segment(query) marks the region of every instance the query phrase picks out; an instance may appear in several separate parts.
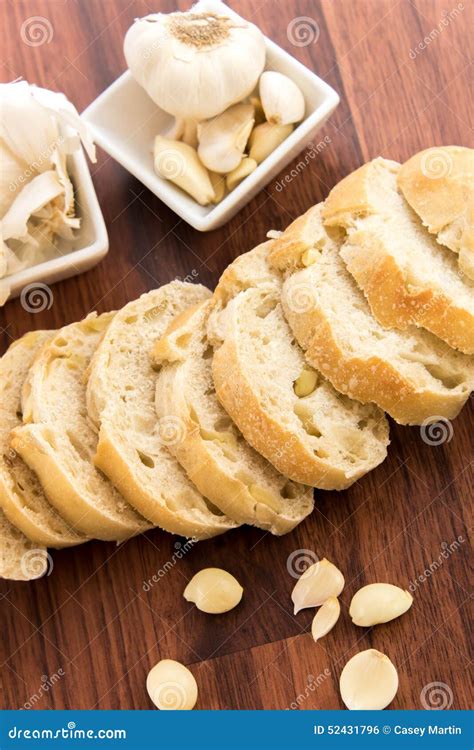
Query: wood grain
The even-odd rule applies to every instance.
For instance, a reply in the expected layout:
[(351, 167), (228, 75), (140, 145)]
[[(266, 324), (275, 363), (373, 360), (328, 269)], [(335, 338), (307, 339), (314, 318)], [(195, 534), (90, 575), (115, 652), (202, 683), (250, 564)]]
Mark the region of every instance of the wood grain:
[[(175, 658), (191, 664), (200, 686), (199, 708), (342, 708), (337, 681), (344, 662), (357, 650), (372, 647), (385, 651), (399, 668), (401, 686), (392, 708), (423, 708), (433, 682), (442, 682), (451, 708), (470, 707), (469, 581), (468, 577), (470, 504), (473, 494), (472, 405), (453, 423), (453, 439), (438, 446), (426, 445), (418, 430), (393, 426), (389, 459), (374, 472), (343, 494), (320, 492), (313, 516), (282, 540), (247, 527), (180, 553), (177, 539), (157, 530), (118, 546), (97, 542), (51, 554), (55, 566), (50, 576), (31, 584), (2, 583), (1, 707), (72, 708), (149, 708), (144, 682), (149, 668), (161, 657)], [(472, 146), (472, 99), (469, 88), (473, 5), (466, 4), (421, 51), (410, 54), (447, 16), (442, 0), (312, 0), (237, 0), (231, 5), (339, 90), (342, 103), (319, 137), (329, 136), (331, 142), (283, 192), (271, 184), (222, 229), (203, 235), (190, 228), (103, 152), (91, 170), (110, 235), (110, 254), (95, 270), (54, 286), (54, 305), (40, 314), (28, 314), (17, 299), (0, 311), (1, 349), (29, 329), (60, 326), (78, 319), (90, 311), (115, 309), (146, 290), (192, 273), (212, 288), (228, 262), (263, 239), (269, 228), (279, 229), (325, 195), (338, 179), (377, 154), (400, 160), (429, 145), (455, 143)], [(20, 3), (4, 1), (1, 6), (0, 38), (3, 82), (22, 76), (43, 86), (64, 91), (81, 110), (123, 71), (122, 39), (134, 18), (155, 10), (172, 11), (174, 1), (26, 0)], [(333, 632), (316, 645), (309, 634), (311, 611), (293, 617), (289, 598), (295, 579), (288, 573), (287, 560), (298, 549), (334, 560), (346, 575), (341, 618)], [(352, 626), (347, 612), (351, 597), (360, 585), (378, 580), (416, 587), (413, 610), (397, 621), (370, 630)], [(204, 616), (181, 597), (187, 581), (200, 567), (216, 565), (229, 569), (246, 587), (241, 606), (224, 616)], [(39, 47), (22, 42), (22, 27), (32, 15), (48, 19), (53, 38)], [(309, 16), (318, 32), (307, 46), (292, 46), (287, 29), (291, 20)]]

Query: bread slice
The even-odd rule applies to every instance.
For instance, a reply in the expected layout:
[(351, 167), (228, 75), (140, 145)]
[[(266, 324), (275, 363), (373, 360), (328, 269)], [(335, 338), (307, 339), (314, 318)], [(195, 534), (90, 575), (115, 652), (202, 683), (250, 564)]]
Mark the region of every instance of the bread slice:
[(210, 537), (234, 528), (236, 524), (219, 511), (199, 493), (167, 446), (175, 437), (176, 425), (165, 420), (161, 422), (157, 419), (155, 408), (155, 391), (157, 374), (152, 365), (151, 351), (155, 341), (163, 335), (175, 316), (210, 296), (210, 292), (202, 286), (177, 281), (148, 293), (128, 304), (117, 314), (107, 330), (92, 362), (88, 387), (88, 413), (100, 430), (95, 463), (116, 485), (131, 504), (155, 524), (170, 532), (198, 539)]
[(453, 347), (470, 354), (474, 353), (474, 287), (469, 279), (460, 277), (456, 258), (451, 251), (439, 245), (422, 225), (397, 188), (397, 179), (400, 168), (398, 163), (378, 158), (360, 168), (340, 182), (331, 192), (324, 206), (323, 219), (328, 226), (340, 226), (347, 230), (347, 237), (341, 249), (341, 255), (349, 270), (368, 299), (373, 314), (383, 326), (404, 329), (411, 325), (423, 327), (435, 334)]
[(411, 207), (418, 215), (430, 233), (436, 235), (437, 241), (459, 255), (458, 261), (461, 272), (474, 281), (474, 149), (457, 146), (445, 146), (427, 149), (416, 154), (403, 164), (398, 175), (398, 187)]
[(21, 389), (33, 360), (41, 347), (53, 336), (53, 331), (35, 331), (27, 334), (12, 344), (0, 360), (0, 506), (9, 520), (14, 525), (36, 544), (60, 548), (75, 545), (86, 541), (86, 537), (76, 532), (57, 512), (45, 496), (37, 476), (10, 446), (10, 432), (22, 424), (21, 401)]
[(217, 396), (248, 442), (283, 474), (295, 481), (325, 489), (344, 489), (385, 459), (388, 441), (388, 427), (384, 414), (376, 407), (363, 405), (337, 393), (327, 380), (308, 367), (302, 352), (296, 343), (283, 314), (280, 302), (281, 282), (280, 274), (268, 268), (267, 257), (271, 243), (265, 243), (236, 260), (224, 273), (215, 292), (214, 309), (209, 319), (208, 334), (215, 348), (212, 366)]
[(0, 578), (19, 581), (25, 581), (35, 579), (45, 574), (48, 568), (48, 556), (47, 551), (44, 547), (40, 547), (23, 535), (21, 531), (11, 524), (0, 508)]
[(156, 386), (156, 405), (158, 417), (177, 424), (177, 440), (170, 443), (167, 447), (178, 460), (201, 493), (237, 522), (251, 524), (279, 535), (289, 532), (313, 510), (313, 493), (310, 488), (291, 482), (277, 472), (275, 468), (250, 447), (218, 401), (214, 387), (212, 373), (212, 349), (207, 339), (206, 330), (211, 302), (207, 300), (185, 312), (173, 321), (165, 336), (156, 345), (152, 356), (156, 364), (161, 365)]
[[(346, 268), (340, 254), (340, 242), (334, 232), (331, 237), (321, 224), (321, 204), (313, 208), (308, 219), (316, 229), (314, 246), (307, 243), (307, 236), (303, 235), (298, 258), (297, 245), (298, 228), (293, 225), (286, 230), (292, 237), (293, 252), (289, 265), (301, 269), (290, 274), (283, 285), (282, 298), (283, 309), (297, 340), (305, 351), (307, 360), (328, 378), (339, 391), (363, 402), (375, 402), (401, 424), (422, 424), (425, 420), (435, 421), (442, 417), (450, 419), (456, 416), (468, 397), (474, 385), (474, 364), (472, 358), (454, 350), (429, 332), (411, 326), (406, 332), (383, 328), (372, 315), (363, 294)], [(283, 250), (288, 246), (283, 236), (274, 243), (276, 262), (283, 266)]]
[(88, 421), (86, 411), (86, 387), (84, 377), (92, 355), (113, 316), (109, 313), (98, 316), (94, 313), (82, 321), (63, 327), (42, 348), (32, 365), (23, 389), (22, 404), (24, 425), (12, 431), (12, 446), (37, 474), (48, 498), (62, 516), (76, 528), (92, 537), (105, 540), (122, 540), (147, 529), (151, 526), (134, 511), (106, 478), (94, 468), (93, 459), (97, 443), (97, 435)]

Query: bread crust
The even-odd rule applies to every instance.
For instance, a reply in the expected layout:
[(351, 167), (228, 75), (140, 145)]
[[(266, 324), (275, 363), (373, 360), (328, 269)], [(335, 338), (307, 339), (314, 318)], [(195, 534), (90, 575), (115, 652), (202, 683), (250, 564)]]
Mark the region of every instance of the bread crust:
[[(381, 238), (374, 237), (361, 227), (358, 231), (349, 234), (347, 245), (342, 247), (341, 253), (351, 273), (363, 290), (374, 315), (382, 325), (403, 330), (413, 324), (427, 329), (455, 348), (467, 354), (474, 354), (474, 315), (440, 290), (417, 286), (406, 274), (404, 269), (389, 252)], [(377, 208), (373, 206), (369, 193), (369, 186), (372, 170), (383, 164), (391, 173), (398, 174), (400, 164), (377, 159), (364, 165), (346, 177), (332, 190), (323, 207), (322, 215), (325, 225), (330, 227), (339, 226), (348, 229), (353, 227), (357, 218), (378, 213)]]
[(16, 429), (12, 433), (12, 446), (38, 476), (49, 501), (72, 526), (92, 538), (108, 541), (124, 540), (151, 527), (144, 521), (141, 527), (138, 523), (122, 522), (116, 517), (111, 518), (87, 502), (56, 459), (55, 451), (49, 442), (52, 438), (45, 425), (28, 424)]
[(0, 578), (17, 581), (27, 581), (35, 579), (45, 574), (48, 569), (48, 556), (46, 548), (30, 540), (17, 528), (11, 523), (0, 508)]
[(110, 436), (106, 426), (102, 425), (100, 431), (98, 447), (94, 462), (97, 467), (104, 471), (123, 496), (147, 518), (160, 527), (175, 534), (198, 540), (202, 540), (216, 536), (236, 527), (238, 524), (226, 523), (223, 516), (222, 524), (212, 524), (207, 520), (193, 523), (185, 521), (183, 517), (169, 510), (164, 502), (158, 503), (156, 494), (149, 493), (138, 481), (127, 460), (117, 446), (117, 440)]
[[(282, 511), (278, 512), (262, 502), (258, 502), (251, 492), (248, 484), (226, 470), (208, 448), (208, 442), (201, 435), (199, 422), (193, 418), (187, 391), (189, 387), (185, 365), (171, 364), (163, 368), (158, 377), (156, 393), (157, 412), (159, 417), (174, 415), (180, 420), (183, 428), (181, 440), (168, 447), (185, 469), (189, 477), (203, 495), (238, 523), (255, 525), (277, 535), (288, 533), (312, 510), (312, 490), (300, 488), (300, 497), (307, 495), (303, 513), (290, 517)], [(192, 308), (176, 318), (163, 338), (156, 344), (154, 352), (155, 360), (172, 362), (179, 358), (179, 354), (176, 350), (170, 338), (170, 334), (189, 331), (188, 326), (201, 311), (205, 314), (210, 302), (206, 302)]]

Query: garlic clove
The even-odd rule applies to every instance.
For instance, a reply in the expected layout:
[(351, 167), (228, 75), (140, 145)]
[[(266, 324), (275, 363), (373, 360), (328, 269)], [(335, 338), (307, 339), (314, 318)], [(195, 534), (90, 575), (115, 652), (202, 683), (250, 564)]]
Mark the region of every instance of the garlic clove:
[(308, 567), (298, 580), (293, 590), (291, 597), (294, 604), (294, 614), (296, 614), (301, 610), (310, 607), (316, 607), (322, 605), (329, 597), (338, 597), (343, 589), (345, 581), (341, 571), (331, 562), (325, 558)]
[(198, 145), (197, 128), (198, 122), (193, 119), (187, 119), (183, 121), (183, 133), (181, 137), (181, 140), (195, 149), (197, 149)]
[(258, 125), (262, 123), (266, 120), (265, 114), (262, 105), (262, 103), (259, 97), (254, 95), (249, 98), (250, 103), (254, 108), (255, 116), (254, 114), (255, 120), (255, 124)]
[(243, 589), (235, 577), (223, 569), (215, 568), (207, 568), (196, 573), (186, 587), (183, 595), (186, 600), (195, 603), (198, 609), (209, 614), (220, 614), (229, 611), (238, 605), (243, 595)]
[(172, 123), (167, 130), (163, 133), (163, 137), (173, 140), (181, 140), (184, 134), (184, 130), (185, 120), (182, 118), (174, 118)]
[(398, 676), (396, 668), (387, 656), (374, 649), (368, 649), (357, 654), (348, 661), (343, 670), (340, 677), (340, 691), (342, 699), (347, 708), (351, 710), (382, 710), (391, 703), (398, 690)]
[(225, 8), (217, 4), (212, 8), (199, 3), (188, 12), (155, 13), (136, 20), (127, 32), (124, 42), (124, 54), (131, 74), (160, 108), (177, 117), (205, 120), (224, 112), (227, 108), (251, 95), (257, 85), (265, 64), (266, 50), (265, 40), (261, 31), (254, 25), (242, 19), (234, 20), (225, 14)]
[(319, 609), (313, 619), (311, 631), (314, 642), (325, 636), (333, 628), (340, 616), (340, 604), (338, 598), (333, 596), (328, 598)]
[(157, 663), (150, 671), (147, 677), (146, 686), (149, 696), (155, 706), (161, 710), (192, 710), (197, 702), (198, 690), (196, 681), (190, 670), (179, 662), (169, 659), (164, 659)]
[(227, 174), (236, 168), (240, 163), (254, 124), (254, 107), (250, 104), (238, 104), (231, 107), (213, 119), (198, 124), (198, 138), (199, 142), (198, 155), (205, 167), (220, 174)]
[(303, 94), (296, 84), (288, 77), (276, 71), (266, 71), (260, 76), (259, 89), (260, 97), (262, 105), (267, 121), (273, 124), (283, 125), (298, 122), (304, 118), (305, 108), (305, 102)]
[(238, 166), (227, 175), (226, 180), (227, 189), (231, 191), (246, 177), (252, 173), (258, 166), (256, 161), (248, 157), (244, 157)]
[(224, 197), (226, 192), (226, 179), (224, 175), (218, 174), (214, 172), (210, 171), (209, 175), (212, 186), (214, 190), (215, 196), (214, 200), (212, 202), (215, 204), (219, 203)]
[(195, 150), (190, 146), (180, 141), (171, 140), (161, 136), (156, 136), (154, 144), (154, 166), (158, 175), (171, 181), (190, 195), (201, 205), (207, 205), (215, 200), (215, 193), (208, 172), (201, 163)]
[(300, 374), (294, 383), (294, 391), (296, 396), (303, 398), (314, 392), (319, 379), (316, 371), (312, 368), (306, 365), (305, 364)]
[(350, 606), (349, 613), (355, 625), (366, 627), (390, 621), (402, 615), (412, 606), (413, 598), (409, 592), (391, 584), (383, 583), (375, 583), (362, 587), (353, 597)]
[(271, 154), (291, 133), (293, 129), (293, 124), (283, 125), (277, 125), (266, 122), (255, 127), (252, 132), (249, 139), (249, 148), (250, 146), (249, 156), (259, 164)]

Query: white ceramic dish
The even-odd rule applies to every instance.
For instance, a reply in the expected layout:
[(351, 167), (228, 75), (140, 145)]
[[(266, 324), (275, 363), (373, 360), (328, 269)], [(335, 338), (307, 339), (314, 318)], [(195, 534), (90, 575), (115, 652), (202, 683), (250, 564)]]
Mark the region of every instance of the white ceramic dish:
[(75, 188), (76, 214), (81, 218), (81, 225), (75, 234), (75, 239), (59, 245), (60, 255), (2, 279), (1, 283), (10, 287), (11, 291), (9, 299), (19, 296), (24, 288), (38, 284), (50, 284), (86, 271), (95, 266), (107, 253), (109, 246), (107, 231), (90, 173), (85, 154), (81, 148), (67, 158), (68, 172)]
[[(306, 102), (305, 119), (281, 145), (248, 177), (216, 206), (202, 207), (189, 196), (170, 182), (158, 177), (153, 169), (152, 149), (154, 136), (168, 133), (174, 119), (158, 107), (127, 71), (123, 74), (92, 103), (82, 114), (91, 129), (96, 143), (146, 186), (178, 215), (197, 230), (206, 231), (217, 228), (228, 221), (287, 165), (312, 139), (339, 103), (339, 97), (334, 89), (272, 41), (265, 36), (267, 56), (266, 69), (279, 71), (292, 79), (302, 89)], [(242, 18), (223, 3), (219, 3), (219, 9), (234, 18)]]

